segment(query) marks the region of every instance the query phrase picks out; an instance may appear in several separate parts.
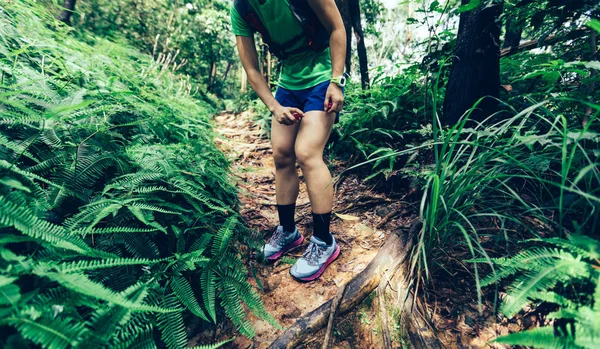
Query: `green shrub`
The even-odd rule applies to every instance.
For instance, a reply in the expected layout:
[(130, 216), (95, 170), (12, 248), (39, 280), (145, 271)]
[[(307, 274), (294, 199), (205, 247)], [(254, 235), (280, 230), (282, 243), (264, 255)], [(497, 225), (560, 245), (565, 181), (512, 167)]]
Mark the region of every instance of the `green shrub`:
[(183, 348), (187, 342), (184, 319), (196, 315), (206, 323), (223, 321), (224, 312), (244, 335), (252, 336), (254, 331), (246, 316), (246, 308), (276, 325), (276, 321), (266, 312), (257, 294), (246, 281), (246, 270), (232, 243), (245, 230), (238, 216), (236, 191), (230, 180), (228, 162), (213, 143), (214, 133), (210, 125), (213, 109), (189, 88), (189, 80), (164, 69), (160, 63), (126, 46), (91, 37), (94, 47), (70, 36), (69, 31), (32, 0), (4, 4), (0, 10), (0, 145), (0, 270), (0, 327), (5, 335), (0, 341), (4, 347), (24, 348), (33, 343), (45, 348), (103, 348), (154, 347)]

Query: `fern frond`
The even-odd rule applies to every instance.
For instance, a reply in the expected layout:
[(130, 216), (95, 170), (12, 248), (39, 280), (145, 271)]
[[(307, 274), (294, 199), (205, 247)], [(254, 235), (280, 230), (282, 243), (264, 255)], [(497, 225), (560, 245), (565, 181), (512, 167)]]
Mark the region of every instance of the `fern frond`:
[(216, 276), (214, 271), (208, 266), (203, 272), (201, 277), (202, 291), (203, 289), (202, 298), (203, 298), (205, 307), (213, 322), (216, 323), (216, 311), (215, 307), (216, 293)]
[(222, 282), (223, 292), (220, 293), (221, 303), (229, 319), (231, 319), (236, 328), (245, 336), (252, 339), (256, 334), (254, 329), (246, 316), (242, 301), (234, 285), (227, 282)]
[(171, 289), (175, 295), (183, 305), (195, 315), (208, 322), (210, 322), (208, 318), (200, 306), (189, 282), (186, 278), (181, 276), (179, 277), (174, 277), (171, 281)]
[[(159, 314), (157, 321), (157, 326), (161, 333), (161, 338), (169, 349), (178, 349), (185, 348), (187, 343), (187, 336), (185, 329), (182, 312), (178, 311), (179, 312), (174, 312)], [(174, 295), (168, 294), (163, 297), (162, 304), (165, 308), (173, 308), (178, 306), (178, 302)]]
[(281, 327), (277, 320), (269, 313), (260, 297), (249, 283), (245, 279), (244, 275), (237, 270), (227, 274), (229, 274), (223, 280), (223, 282), (233, 285), (238, 293), (239, 297), (254, 314), (263, 319), (276, 328), (281, 328)]
[[(153, 265), (167, 260), (169, 258), (159, 259), (135, 258), (118, 258), (110, 259), (95, 260), (83, 260), (72, 262), (63, 262), (55, 266), (56, 271), (64, 273), (69, 273), (99, 269), (108, 268), (136, 265)], [(48, 266), (41, 266), (45, 269), (48, 269)]]
[(138, 208), (144, 210), (157, 212), (165, 214), (180, 215), (181, 215), (181, 212), (169, 211), (157, 206), (146, 204), (139, 202), (133, 202), (128, 204), (128, 206)]
[(23, 317), (11, 317), (1, 320), (0, 322), (14, 327), (20, 332), (22, 336), (45, 348), (52, 349), (64, 349), (77, 346), (88, 330), (86, 328), (84, 323), (74, 321), (70, 319), (52, 319), (42, 318), (35, 320)]
[(152, 334), (152, 329), (150, 328), (139, 333), (126, 335), (123, 341), (119, 341), (112, 346), (112, 348), (117, 349), (157, 349), (157, 347)]
[(201, 202), (212, 210), (217, 211), (224, 213), (228, 213), (229, 210), (227, 209), (225, 204), (221, 201), (213, 198), (209, 198), (199, 191), (193, 189), (193, 187), (188, 183), (184, 181), (179, 180), (170, 183), (175, 187), (179, 189), (184, 193), (188, 195), (198, 201)]
[(575, 278), (589, 276), (589, 267), (587, 264), (567, 253), (561, 253), (561, 258), (548, 265), (540, 265), (536, 271), (524, 271), (522, 275), (511, 285), (507, 298), (501, 307), (500, 311), (510, 317), (514, 315), (533, 298), (533, 294), (551, 288), (564, 278), (564, 274)]
[(511, 334), (497, 338), (492, 342), (509, 345), (521, 345), (530, 346), (534, 348), (547, 349), (580, 349), (581, 347), (575, 344), (575, 343), (571, 337), (557, 337), (554, 333), (554, 329), (550, 326), (544, 326), (546, 327), (536, 328)]
[(163, 178), (163, 174), (159, 172), (143, 171), (130, 174), (127, 174), (117, 178), (113, 183), (106, 186), (102, 194), (104, 195), (114, 189), (123, 190), (128, 191), (138, 187), (141, 184), (145, 182), (149, 182), (157, 180)]
[[(103, 347), (109, 344), (116, 329), (126, 324), (131, 317), (131, 310), (121, 307), (117, 305), (113, 305), (105, 308), (99, 308), (91, 317), (89, 327), (93, 329), (93, 335), (86, 340), (86, 346), (91, 348), (96, 347)], [(137, 303), (143, 301), (147, 294), (146, 285), (142, 283), (138, 283), (121, 292), (120, 295), (132, 302)]]
[(0, 225), (7, 226), (11, 226), (28, 236), (45, 241), (54, 246), (81, 253), (90, 252), (91, 249), (86, 245), (84, 241), (66, 232), (63, 228), (41, 220), (36, 217), (26, 207), (19, 207), (10, 202), (4, 197), (0, 195)]
[(104, 227), (106, 228), (86, 229), (77, 229), (72, 232), (79, 235), (98, 235), (119, 234), (127, 234), (146, 233), (150, 233), (157, 232), (158, 229), (145, 228), (123, 227)]
[(5, 170), (9, 170), (24, 177), (28, 178), (31, 180), (36, 180), (58, 189), (65, 190), (64, 186), (59, 185), (40, 176), (30, 172), (22, 170), (10, 163), (5, 160), (0, 159), (0, 169)]
[(231, 216), (223, 225), (220, 229), (215, 236), (212, 248), (212, 252), (214, 256), (222, 255), (225, 251), (233, 234), (234, 228), (237, 223), (237, 216)]
[(37, 275), (46, 277), (58, 283), (62, 286), (72, 291), (94, 298), (118, 305), (126, 308), (132, 311), (141, 311), (161, 313), (167, 313), (180, 312), (180, 309), (176, 308), (162, 308), (131, 301), (116, 292), (105, 287), (101, 284), (93, 281), (81, 274), (68, 274), (49, 272), (42, 273), (37, 273)]
[(215, 349), (219, 348), (224, 345), (234, 340), (235, 338), (235, 337), (228, 340), (225, 340), (214, 344), (202, 345), (191, 347), (187, 349)]
[(547, 243), (555, 245), (582, 256), (589, 259), (596, 260), (600, 259), (600, 242), (590, 237), (583, 235), (570, 235), (567, 240), (559, 238), (535, 239), (531, 241), (538, 241)]

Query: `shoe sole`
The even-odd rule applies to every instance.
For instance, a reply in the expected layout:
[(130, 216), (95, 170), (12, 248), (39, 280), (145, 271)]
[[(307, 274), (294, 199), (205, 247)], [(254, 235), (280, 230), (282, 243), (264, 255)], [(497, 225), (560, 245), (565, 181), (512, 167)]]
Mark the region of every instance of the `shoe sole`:
[(301, 235), (298, 239), (284, 247), (282, 250), (268, 257), (266, 257), (266, 261), (273, 262), (277, 260), (282, 257), (285, 253), (294, 248), (301, 245), (304, 241), (304, 237)]
[(298, 278), (293, 275), (290, 273), (291, 276), (296, 280), (302, 282), (310, 282), (315, 280), (320, 277), (328, 266), (338, 257), (340, 253), (340, 249), (339, 244), (337, 247), (336, 245), (336, 250), (316, 273), (310, 276), (302, 278)]

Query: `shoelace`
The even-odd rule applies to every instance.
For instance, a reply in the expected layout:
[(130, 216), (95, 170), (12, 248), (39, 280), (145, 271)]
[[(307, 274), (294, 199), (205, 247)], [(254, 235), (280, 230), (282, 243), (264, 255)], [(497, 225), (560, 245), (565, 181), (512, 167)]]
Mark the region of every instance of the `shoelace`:
[(319, 246), (312, 242), (311, 242), (308, 247), (306, 251), (304, 252), (303, 257), (304, 258), (308, 261), (310, 265), (319, 265), (319, 260), (322, 255), (326, 249), (327, 248)]
[(284, 233), (283, 230), (278, 228), (274, 233), (269, 242), (272, 246), (281, 246), (281, 243), (284, 237)]

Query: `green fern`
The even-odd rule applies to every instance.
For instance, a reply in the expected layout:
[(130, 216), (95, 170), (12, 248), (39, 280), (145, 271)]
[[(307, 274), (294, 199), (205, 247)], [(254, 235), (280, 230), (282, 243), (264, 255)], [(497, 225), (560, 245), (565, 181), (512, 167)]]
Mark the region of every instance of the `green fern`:
[(201, 282), (203, 290), (202, 299), (203, 297), (205, 307), (213, 322), (216, 323), (216, 301), (215, 303), (216, 295), (216, 275), (214, 271), (209, 267), (204, 269), (201, 278)]
[[(44, 348), (133, 348), (148, 349), (160, 347), (183, 348), (188, 343), (183, 320), (188, 310), (203, 321), (216, 323), (224, 313), (247, 334), (253, 333), (246, 317), (248, 308), (264, 318), (268, 316), (257, 295), (246, 281), (244, 264), (235, 250), (235, 240), (242, 228), (238, 221), (236, 188), (229, 180), (228, 163), (213, 142), (214, 133), (211, 127), (211, 109), (202, 101), (158, 87), (178, 83), (182, 78), (174, 74), (163, 76), (151, 72), (152, 59), (128, 47), (95, 37), (91, 46), (67, 32), (73, 29), (57, 25), (53, 16), (36, 1), (25, 0), (0, 4), (0, 152), (0, 263), (4, 272), (0, 278), (0, 325), (13, 327), (17, 334), (9, 341)], [(195, 290), (189, 280), (199, 280), (200, 288)], [(200, 348), (217, 348), (222, 342)]]
[(557, 338), (552, 327), (547, 326), (547, 327), (536, 328), (529, 330), (512, 334), (498, 338), (494, 342), (502, 344), (513, 345), (521, 345), (544, 349), (578, 349), (583, 347), (576, 345), (572, 338)]
[(172, 279), (171, 284), (171, 289), (180, 302), (185, 305), (188, 310), (189, 310), (195, 315), (208, 322), (209, 320), (205, 313), (200, 306), (189, 282), (186, 278), (182, 277), (177, 277)]
[(19, 331), (23, 337), (32, 341), (46, 348), (53, 349), (65, 349), (71, 347), (77, 347), (82, 339), (88, 331), (82, 323), (78, 323), (70, 319), (49, 319), (43, 318), (35, 320), (24, 317), (8, 317), (0, 321), (0, 324), (10, 325), (15, 327)]
[[(534, 240), (538, 243), (545, 243), (561, 247), (561, 249), (536, 247), (522, 252), (511, 258), (492, 259), (498, 271), (495, 275), (490, 275), (484, 282), (488, 285), (507, 278), (513, 278), (507, 289), (507, 295), (499, 309), (511, 318), (527, 304), (533, 302), (545, 302), (557, 305), (560, 309), (548, 315), (547, 319), (568, 320), (574, 325), (561, 328), (548, 326), (511, 334), (496, 339), (495, 342), (511, 345), (523, 345), (538, 348), (596, 348), (600, 337), (600, 276), (597, 255), (598, 242), (588, 237), (580, 236), (572, 236), (567, 240), (556, 238)], [(571, 285), (575, 283), (593, 283), (594, 293), (589, 297), (582, 297), (578, 294), (570, 294), (563, 285)], [(482, 260), (473, 260), (473, 262), (487, 262)]]
[(188, 349), (215, 349), (219, 348), (224, 345), (234, 340), (236, 338), (233, 338), (231, 339), (219, 342), (214, 344), (202, 345), (191, 347)]
[[(161, 337), (169, 349), (182, 349), (186, 347), (187, 342), (187, 338), (182, 312), (172, 312), (168, 313), (159, 314), (157, 321), (157, 326), (161, 333)], [(163, 295), (162, 306), (166, 308), (170, 308), (175, 307), (178, 303), (176, 297), (172, 294)]]

